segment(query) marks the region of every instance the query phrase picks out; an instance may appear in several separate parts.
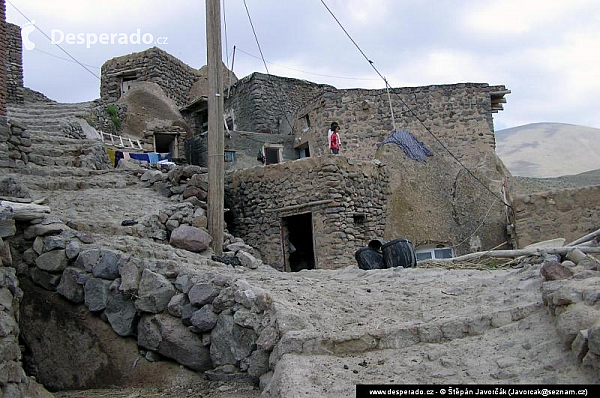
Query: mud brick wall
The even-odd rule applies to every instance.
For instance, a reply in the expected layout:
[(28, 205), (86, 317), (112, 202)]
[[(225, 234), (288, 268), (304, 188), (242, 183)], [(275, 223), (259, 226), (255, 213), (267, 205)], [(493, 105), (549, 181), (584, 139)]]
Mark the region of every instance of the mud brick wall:
[(21, 28), (17, 25), (6, 23), (6, 41), (7, 49), (6, 58), (7, 80), (7, 98), (10, 103), (24, 103), (23, 90), (23, 60), (22, 47)]
[(150, 81), (158, 84), (165, 92), (167, 96), (175, 101), (179, 107), (187, 104), (190, 90), (194, 84), (200, 77), (200, 72), (184, 63), (161, 49), (154, 47), (145, 51), (111, 59), (102, 66), (101, 75), (101, 99), (108, 103), (115, 102), (120, 98), (122, 79), (124, 72), (129, 76), (135, 73), (136, 81)]
[(6, 112), (7, 92), (7, 88), (6, 84), (7, 80), (6, 66), (7, 58), (7, 43), (8, 39), (7, 35), (6, 10), (5, 0), (0, 0), (0, 129), (6, 128)]
[(230, 95), (225, 101), (225, 112), (234, 118), (235, 130), (265, 133), (291, 134), (295, 116), (298, 110), (317, 98), (321, 93), (327, 90), (335, 90), (332, 86), (316, 84), (307, 81), (257, 73), (254, 73), (241, 79), (235, 84), (231, 86)]
[(232, 213), (232, 219), (228, 223), (228, 227), (235, 236), (240, 236), (246, 242), (259, 250), (265, 263), (281, 267), (284, 263), (282, 244), (282, 218), (311, 211), (316, 257), (316, 268), (328, 269), (356, 263), (354, 257), (355, 251), (367, 245), (368, 241), (382, 236), (385, 228), (385, 197), (388, 192), (388, 177), (385, 169), (370, 162), (354, 162), (342, 157), (332, 156), (308, 158), (286, 163), (236, 171), (229, 174), (226, 179), (226, 202)]
[(515, 209), (516, 231), (519, 247), (523, 247), (532, 243), (557, 238), (565, 238), (568, 243), (598, 229), (598, 220), (600, 220), (600, 185), (580, 188), (557, 190), (529, 195), (517, 196), (513, 203)]

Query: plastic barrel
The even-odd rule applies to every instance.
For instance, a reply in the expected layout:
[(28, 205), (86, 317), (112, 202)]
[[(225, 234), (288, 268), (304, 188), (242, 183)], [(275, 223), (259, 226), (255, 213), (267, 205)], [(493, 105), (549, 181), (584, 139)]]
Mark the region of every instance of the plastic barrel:
[(400, 266), (405, 267), (412, 267), (416, 266), (416, 255), (412, 243), (406, 239), (399, 238), (401, 239), (396, 239), (383, 244), (382, 248), (384, 263), (387, 268), (391, 268)]
[(366, 270), (377, 269), (382, 269), (386, 268), (383, 257), (382, 253), (379, 251), (370, 247), (366, 247), (358, 250), (355, 254), (355, 258), (357, 261), (360, 269)]

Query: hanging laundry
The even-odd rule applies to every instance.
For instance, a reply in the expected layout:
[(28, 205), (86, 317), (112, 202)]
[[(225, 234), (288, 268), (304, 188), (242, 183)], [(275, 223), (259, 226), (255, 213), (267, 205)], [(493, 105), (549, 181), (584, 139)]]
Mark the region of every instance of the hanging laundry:
[(129, 153), (129, 155), (131, 158), (132, 159), (145, 162), (150, 162), (149, 157), (147, 153)]
[(116, 165), (116, 150), (105, 148), (105, 150), (108, 156), (109, 160), (113, 166), (114, 168)]
[(415, 138), (413, 134), (407, 131), (399, 129), (392, 132), (390, 136), (376, 146), (378, 148), (387, 143), (394, 143), (402, 149), (409, 158), (425, 163), (426, 157), (434, 155), (422, 142), (421, 142)]
[(160, 159), (160, 155), (157, 153), (148, 153), (149, 163), (152, 164), (157, 164)]

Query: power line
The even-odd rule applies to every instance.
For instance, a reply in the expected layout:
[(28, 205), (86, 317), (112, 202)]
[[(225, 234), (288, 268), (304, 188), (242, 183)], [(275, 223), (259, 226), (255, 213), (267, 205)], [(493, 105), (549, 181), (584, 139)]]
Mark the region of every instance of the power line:
[[(248, 7), (247, 8), (246, 0), (243, 0), (243, 1), (249, 21), (252, 28), (252, 29), (263, 63), (268, 76), (271, 77), (271, 75), (268, 69), (258, 38), (251, 18)], [(281, 112), (281, 107), (279, 108), (280, 112), (282, 113), (286, 120), (290, 128), (290, 131), (293, 132), (293, 127), (286, 113), (285, 112)]]
[[(89, 69), (63, 48), (58, 44), (54, 44), (62, 51), (74, 61), (99, 80), (102, 79), (96, 74)], [(9, 0), (6, 1), (30, 23), (35, 26), (34, 22), (30, 19), (22, 12)], [(38, 26), (35, 27), (52, 43), (53, 43), (52, 39)]]
[(265, 69), (270, 76), (270, 74), (267, 65), (265, 61), (263, 53), (253, 24), (252, 21), (246, 2), (246, 0), (243, 0), (243, 1), (249, 21), (258, 47)]
[[(398, 93), (394, 92), (403, 104), (415, 118), (425, 129), (430, 135), (434, 137), (437, 142), (468, 172), (470, 176), (474, 178), (478, 182), (488, 191), (505, 205), (512, 209), (512, 207), (501, 198), (498, 194), (494, 192), (485, 184), (451, 152), (433, 133), (417, 115), (414, 111), (402, 98)], [(375, 66), (373, 61), (369, 59), (360, 47), (354, 40), (341, 23), (324, 1), (325, 0), (321, 0), (321, 2), (338, 24), (354, 45), (384, 82), (389, 96), (389, 90), (391, 87), (386, 79), (378, 70)], [(390, 106), (391, 104), (391, 98), (390, 100)]]
[[(34, 48), (34, 50), (52, 57), (69, 62), (74, 63), (76, 63), (75, 62), (69, 59), (61, 57), (51, 53), (41, 50), (37, 48)], [(96, 66), (87, 64), (82, 64), (84, 65), (93, 68), (97, 69), (101, 69), (101, 68)]]
[[(315, 73), (313, 72), (309, 72), (293, 68), (269, 61), (267, 59), (267, 63), (287, 69), (307, 74), (311, 75), (341, 79), (367, 81), (380, 80), (376, 78), (359, 78), (340, 76), (331, 75)], [(239, 51), (253, 58), (261, 60), (261, 58), (254, 55), (243, 50), (236, 46), (238, 52)]]

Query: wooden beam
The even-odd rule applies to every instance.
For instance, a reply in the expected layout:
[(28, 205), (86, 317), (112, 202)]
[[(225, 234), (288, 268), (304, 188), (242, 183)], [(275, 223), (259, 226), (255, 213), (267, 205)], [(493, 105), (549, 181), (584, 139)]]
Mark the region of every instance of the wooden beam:
[(324, 204), (328, 204), (332, 202), (334, 202), (334, 200), (330, 199), (328, 200), (323, 200), (310, 202), (302, 204), (294, 205), (280, 208), (276, 209), (267, 209), (264, 211), (269, 212), (282, 212), (294, 210), (305, 207), (311, 206), (315, 206)]
[(434, 261), (449, 262), (453, 262), (473, 260), (484, 258), (514, 258), (522, 256), (552, 254), (557, 254), (566, 255), (570, 250), (578, 249), (585, 253), (600, 253), (600, 247), (582, 247), (564, 246), (566, 247), (544, 248), (523, 249), (513, 250), (495, 250), (483, 252), (472, 253), (457, 257), (445, 259), (437, 259)]
[(220, 0), (206, 0), (206, 22), (208, 93), (208, 173), (209, 177), (208, 208), (207, 214), (209, 232), (213, 239), (211, 245), (215, 255), (222, 255), (224, 224), (224, 144), (222, 78), (221, 69), (222, 64), (221, 25)]

